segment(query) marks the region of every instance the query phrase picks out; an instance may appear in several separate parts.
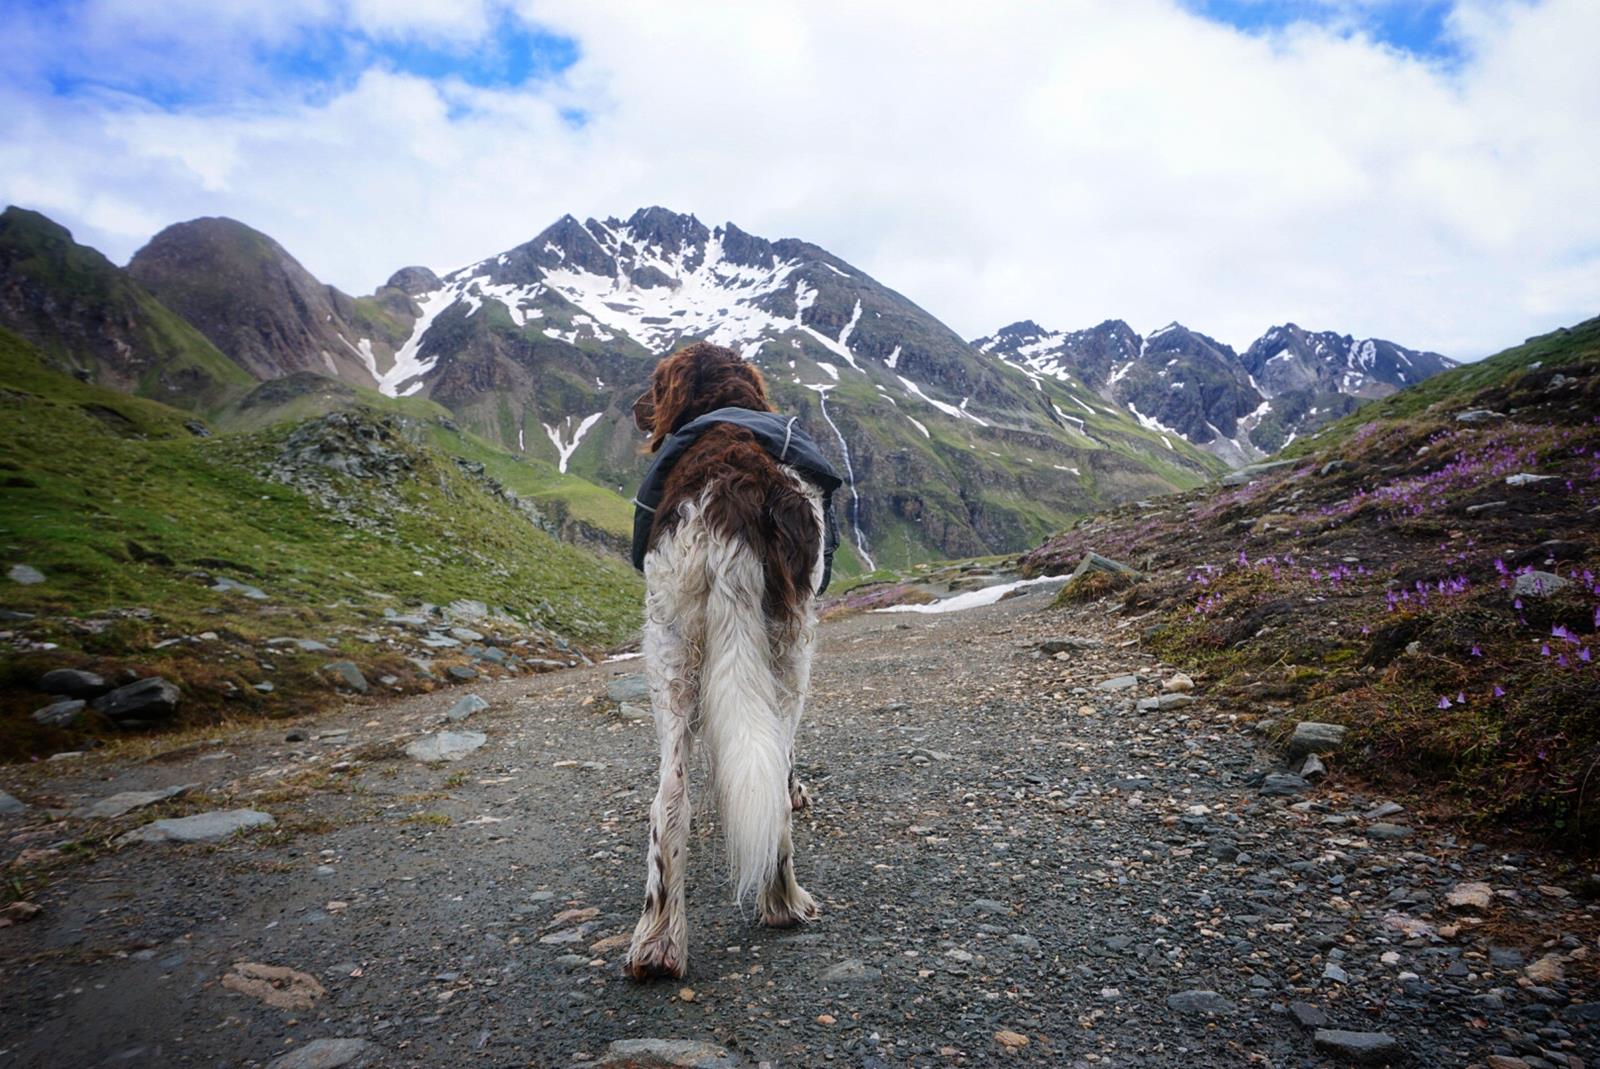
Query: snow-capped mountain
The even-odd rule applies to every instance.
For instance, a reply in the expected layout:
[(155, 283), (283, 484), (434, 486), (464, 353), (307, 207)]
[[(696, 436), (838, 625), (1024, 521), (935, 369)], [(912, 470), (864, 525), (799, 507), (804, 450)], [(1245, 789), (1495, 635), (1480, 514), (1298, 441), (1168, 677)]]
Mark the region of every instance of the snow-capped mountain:
[(1439, 354), (1412, 350), (1382, 339), (1356, 339), (1331, 332), (1311, 333), (1291, 323), (1272, 328), (1241, 355), (1225, 344), (1173, 322), (1143, 338), (1121, 320), (1110, 320), (1083, 331), (1051, 332), (1030, 321), (1015, 323), (972, 343), (980, 351), (1040, 375), (1082, 384), (1127, 412), (1147, 428), (1178, 436), (1235, 466), (1256, 459), (1354, 409), (1360, 401), (1383, 396), (1457, 365)]

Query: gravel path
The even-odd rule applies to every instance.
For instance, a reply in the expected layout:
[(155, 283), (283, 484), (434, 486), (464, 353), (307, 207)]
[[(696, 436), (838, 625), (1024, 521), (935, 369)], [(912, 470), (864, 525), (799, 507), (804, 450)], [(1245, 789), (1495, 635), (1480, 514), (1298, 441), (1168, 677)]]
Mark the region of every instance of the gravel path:
[[(647, 808), (654, 789), (654, 732), (604, 701), (604, 682), (639, 666), (615, 664), (474, 688), (491, 704), (450, 729), (483, 732), (488, 741), (458, 762), (428, 767), (402, 754), (465, 690), (349, 707), (284, 742), (290, 724), (255, 728), (148, 762), (0, 774), (11, 794), (68, 809), (121, 792), (195, 783), (206, 797), (182, 810), (257, 808), (279, 821), (218, 844), (137, 843), (85, 861), (34, 852), (85, 834), (85, 820), (41, 821), (38, 808), (0, 819), (8, 863), (55, 865), (37, 917), (0, 931), (0, 1064), (23, 1066), (546, 1066), (654, 1063), (613, 1040), (681, 1040), (678, 1065), (1314, 1066), (1348, 1064), (1594, 1066), (1600, 1033), (1595, 975), (1600, 909), (1552, 866), (1455, 839), (1406, 811), (1367, 814), (1381, 803), (1329, 780), (1313, 785), (1263, 775), (1284, 771), (1251, 731), (1197, 690), (1191, 703), (1138, 711), (1173, 673), (1137, 650), (1138, 621), (1047, 609), (1048, 592), (944, 616), (863, 615), (826, 626), (798, 762), (815, 800), (796, 830), (800, 879), (822, 903), (824, 919), (802, 932), (767, 932), (727, 903), (709, 807), (697, 814), (690, 893), (692, 974), (686, 983), (639, 987), (619, 978), (618, 965), (641, 898)], [(1086, 647), (1041, 654), (1040, 642), (1074, 638)], [(116, 818), (129, 829), (161, 809)], [(1131, 675), (1125, 690), (1098, 686)]]

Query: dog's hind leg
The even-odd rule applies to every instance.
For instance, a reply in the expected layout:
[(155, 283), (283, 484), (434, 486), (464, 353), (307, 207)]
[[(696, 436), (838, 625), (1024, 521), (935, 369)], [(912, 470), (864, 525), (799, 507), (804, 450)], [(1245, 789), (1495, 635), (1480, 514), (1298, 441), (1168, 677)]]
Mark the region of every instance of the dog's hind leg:
[[(792, 812), (809, 806), (809, 796), (794, 772), (793, 748), (809, 683), (816, 628), (814, 608), (808, 603), (796, 632), (774, 651), (773, 664), (780, 697), (780, 709), (785, 719), (789, 757), (788, 786)], [(780, 842), (777, 865), (771, 880), (757, 901), (763, 923), (771, 927), (783, 928), (816, 919), (821, 912), (812, 896), (798, 883), (794, 871), (791, 823), (786, 819)]]
[(693, 742), (692, 731), (698, 698), (699, 644), (704, 622), (697, 597), (674, 586), (670, 581), (647, 596), (644, 646), (660, 753), (658, 790), (651, 809), (645, 904), (622, 971), (638, 981), (658, 977), (683, 978), (687, 969), (687, 921), (685, 896), (691, 809), (688, 777)]

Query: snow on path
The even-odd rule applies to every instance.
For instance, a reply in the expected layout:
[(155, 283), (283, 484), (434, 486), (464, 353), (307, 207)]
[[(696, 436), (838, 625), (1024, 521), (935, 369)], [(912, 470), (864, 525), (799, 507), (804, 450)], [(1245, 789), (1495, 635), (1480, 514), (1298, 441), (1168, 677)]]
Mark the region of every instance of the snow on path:
[(966, 592), (926, 604), (902, 604), (871, 610), (876, 613), (903, 613), (942, 614), (995, 604), (1008, 593), (1014, 590), (1049, 583), (1065, 583), (1065, 576), (1042, 576), (997, 585)]

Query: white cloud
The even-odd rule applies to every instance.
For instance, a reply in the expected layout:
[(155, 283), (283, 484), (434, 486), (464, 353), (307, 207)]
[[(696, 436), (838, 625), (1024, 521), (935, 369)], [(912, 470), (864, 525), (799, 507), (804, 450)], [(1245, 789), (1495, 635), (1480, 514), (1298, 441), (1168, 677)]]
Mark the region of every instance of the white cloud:
[[(1274, 36), (1251, 36), (1192, 16), (1171, 0), (983, 6), (808, 3), (634, 5), (528, 0), (527, 18), (578, 40), (582, 58), (560, 79), (517, 91), (492, 91), (374, 69), (327, 100), (250, 102), (172, 113), (122, 96), (55, 98), (17, 87), (0, 91), (0, 199), (38, 206), (121, 260), (161, 221), (227, 213), (273, 234), (322, 278), (364, 292), (405, 263), (447, 268), (520, 244), (562, 213), (606, 215), (657, 202), (771, 237), (798, 236), (821, 244), (913, 298), (969, 337), (1025, 316), (1064, 329), (1119, 315), (1145, 330), (1175, 318), (1239, 346), (1283, 319), (1474, 356), (1600, 311), (1600, 197), (1600, 72), (1583, 45), (1600, 37), (1600, 6), (1586, 0), (1463, 3), (1450, 18), (1462, 58), (1435, 64), (1354, 35), (1302, 24)], [(462, 42), (487, 25), (491, 8), (359, 2), (338, 9), (346, 26)], [(280, 34), (318, 14), (314, 3), (265, 28), (234, 22), (213, 31), (236, 54), (241, 33)], [(581, 107), (590, 121), (574, 130), (560, 114)]]

